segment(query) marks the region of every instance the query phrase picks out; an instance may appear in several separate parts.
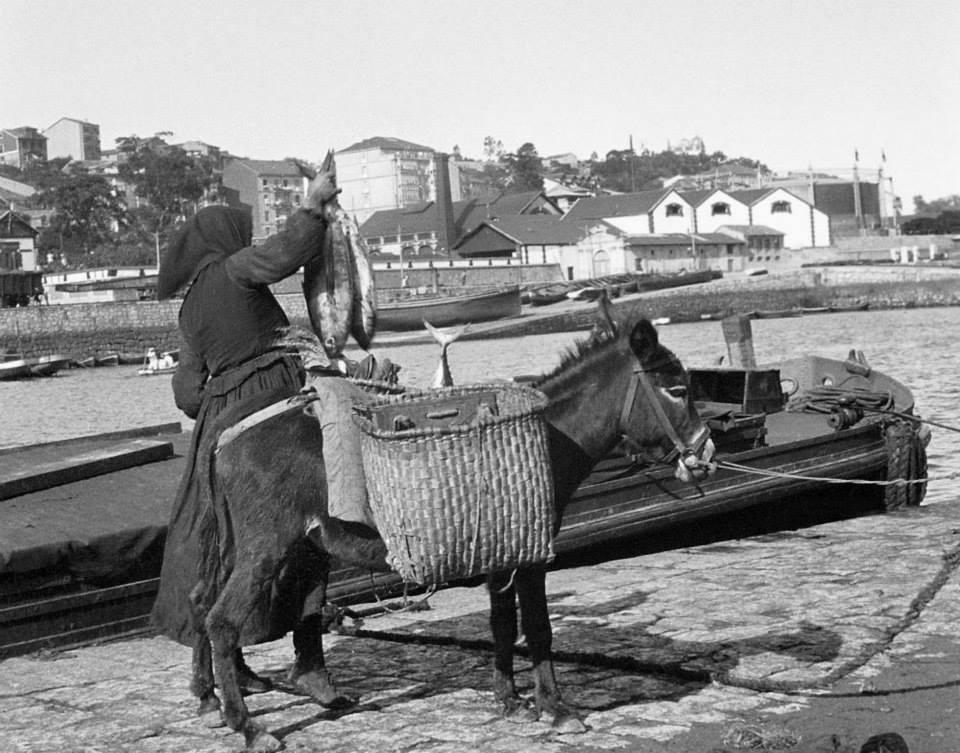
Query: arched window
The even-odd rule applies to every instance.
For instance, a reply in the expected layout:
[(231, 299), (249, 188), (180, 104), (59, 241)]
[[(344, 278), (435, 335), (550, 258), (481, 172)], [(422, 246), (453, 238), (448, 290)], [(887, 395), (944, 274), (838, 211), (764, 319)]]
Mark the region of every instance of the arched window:
[(771, 213), (792, 213), (791, 205), (789, 201), (774, 201), (771, 206)]
[(711, 205), (711, 216), (722, 215), (730, 215), (731, 213), (730, 205), (725, 202), (718, 202)]
[(683, 208), (681, 204), (677, 203), (671, 203), (665, 206), (665, 213), (667, 217), (676, 216), (683, 216)]

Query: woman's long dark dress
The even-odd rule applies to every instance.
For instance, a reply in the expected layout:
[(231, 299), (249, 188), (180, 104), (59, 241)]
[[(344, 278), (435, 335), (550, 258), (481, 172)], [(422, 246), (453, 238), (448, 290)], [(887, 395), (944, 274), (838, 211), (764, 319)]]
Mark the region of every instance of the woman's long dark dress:
[[(186, 463), (168, 525), (159, 591), (151, 616), (159, 631), (185, 645), (193, 646), (203, 629), (199, 608), (207, 607), (218, 580), (221, 549), (209, 481), (209, 454), (213, 448), (216, 418), (228, 409), (233, 417), (268, 392), (280, 398), (295, 394), (303, 384), (304, 374), (299, 358), (284, 351), (276, 342), (277, 330), (289, 324), (288, 319), (267, 286), (290, 275), (321, 250), (326, 223), (304, 210), (289, 218), (285, 229), (259, 246), (250, 246), (249, 222), (226, 208), (214, 207), (199, 211), (170, 248), (181, 256), (171, 262), (197, 266), (180, 311), (181, 355), (173, 381), (175, 402), (188, 416), (196, 418)], [(293, 625), (282, 625), (269, 632), (282, 634)]]

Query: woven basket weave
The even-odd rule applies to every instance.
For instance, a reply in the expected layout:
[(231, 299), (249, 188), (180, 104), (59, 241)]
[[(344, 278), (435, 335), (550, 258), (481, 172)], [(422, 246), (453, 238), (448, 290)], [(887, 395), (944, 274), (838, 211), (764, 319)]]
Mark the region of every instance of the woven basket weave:
[[(363, 458), (369, 501), (380, 533), (388, 546), (388, 562), (407, 582), (436, 583), (514, 567), (553, 560), (553, 481), (548, 452), (546, 425), (541, 416), (548, 400), (544, 394), (529, 387), (506, 384), (492, 384), (454, 387), (383, 398), (366, 407), (355, 407), (354, 418), (362, 430)], [(498, 415), (471, 416), (469, 422), (450, 426), (392, 430), (377, 427), (375, 408), (386, 405), (421, 409), (438, 400), (447, 404), (457, 398), (494, 391)]]

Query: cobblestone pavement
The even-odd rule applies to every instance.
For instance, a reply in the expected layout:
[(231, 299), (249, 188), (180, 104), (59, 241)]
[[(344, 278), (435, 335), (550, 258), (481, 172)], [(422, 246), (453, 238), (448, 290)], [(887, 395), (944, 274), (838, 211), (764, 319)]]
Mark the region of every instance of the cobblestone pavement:
[[(276, 682), (278, 690), (247, 698), (252, 714), (292, 751), (485, 751), (549, 753), (553, 751), (712, 752), (752, 748), (803, 751), (859, 751), (849, 741), (809, 734), (823, 720), (823, 735), (831, 734), (825, 705), (840, 697), (895, 705), (936, 688), (952, 692), (957, 702), (901, 733), (910, 743), (910, 753), (951, 753), (960, 749), (960, 574), (954, 571), (960, 538), (960, 508), (950, 503), (904, 512), (823, 524), (805, 529), (660, 552), (550, 573), (548, 584), (559, 679), (587, 729), (574, 732), (542, 722), (519, 723), (501, 718), (491, 696), (486, 597), (483, 587), (446, 589), (429, 597), (430, 611), (391, 613), (326, 639), (328, 662), (343, 690), (360, 695), (360, 704), (346, 712), (329, 712), (284, 684), (293, 649), (287, 639), (247, 649), (249, 664)], [(195, 715), (195, 702), (188, 690), (190, 652), (170, 641), (154, 637), (0, 661), (0, 751), (131, 753), (242, 751), (242, 737)], [(861, 741), (881, 730), (846, 727)], [(531, 690), (520, 659), (521, 692)]]

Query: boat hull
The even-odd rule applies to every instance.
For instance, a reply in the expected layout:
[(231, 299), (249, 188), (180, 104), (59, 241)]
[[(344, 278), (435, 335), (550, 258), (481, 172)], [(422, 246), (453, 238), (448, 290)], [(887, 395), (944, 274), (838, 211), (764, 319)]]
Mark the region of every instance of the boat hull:
[(431, 298), (393, 303), (382, 303), (378, 306), (377, 329), (384, 331), (404, 331), (422, 329), (425, 321), (439, 327), (495, 320), (520, 315), (521, 311), (520, 293), (518, 285), (507, 288), (471, 295)]

